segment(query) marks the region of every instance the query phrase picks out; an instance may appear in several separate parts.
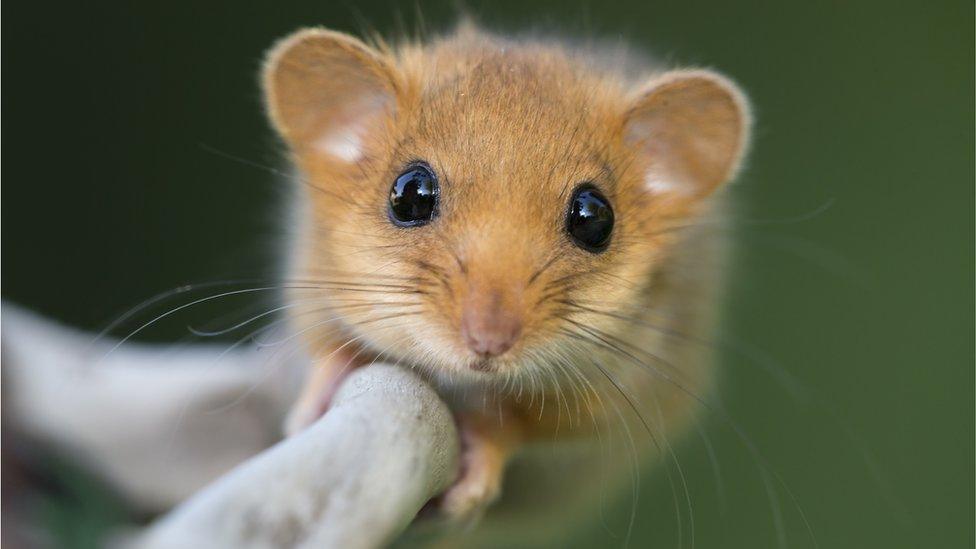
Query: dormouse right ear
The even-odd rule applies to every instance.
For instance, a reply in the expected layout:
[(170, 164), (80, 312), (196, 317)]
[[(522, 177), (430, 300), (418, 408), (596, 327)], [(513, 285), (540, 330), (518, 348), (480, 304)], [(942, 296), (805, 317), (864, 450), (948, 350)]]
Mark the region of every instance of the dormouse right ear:
[(676, 200), (690, 202), (705, 197), (733, 176), (739, 165), (748, 141), (750, 117), (745, 97), (734, 83), (715, 73), (703, 70), (676, 70), (664, 74), (652, 81), (640, 91), (625, 118), (624, 133), (627, 143), (636, 148), (645, 170), (645, 184), (648, 191)]
[(270, 51), (264, 66), (263, 83), (266, 108), (274, 127), (296, 152), (328, 155), (340, 161), (355, 162), (362, 157), (364, 142), (370, 131), (377, 130), (394, 114), (397, 82), (393, 65), (387, 58), (352, 36), (324, 29), (306, 29), (297, 32), (279, 42)]

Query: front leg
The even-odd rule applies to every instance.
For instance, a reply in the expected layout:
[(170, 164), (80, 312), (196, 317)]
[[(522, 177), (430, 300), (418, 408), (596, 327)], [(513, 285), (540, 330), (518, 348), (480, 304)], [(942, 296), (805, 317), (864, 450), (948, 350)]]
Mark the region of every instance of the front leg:
[[(593, 423), (572, 417), (557, 406), (545, 406), (542, 398), (536, 398), (527, 402), (508, 399), (502, 401), (497, 409), (488, 404), (483, 411), (464, 409), (456, 413), (457, 422), (462, 448), (461, 471), (458, 479), (436, 503), (446, 517), (460, 523), (470, 523), (478, 519), (490, 505), (499, 498), (506, 465), (511, 457), (524, 445), (539, 442), (555, 443), (593, 436), (595, 432), (595, 425), (603, 419), (595, 415)], [(588, 399), (581, 404), (587, 407), (594, 405)]]
[(360, 349), (350, 345), (331, 349), (323, 358), (313, 361), (297, 401), (292, 406), (284, 422), (284, 431), (286, 436), (293, 436), (313, 423), (328, 410), (331, 400), (343, 379), (356, 368), (364, 364), (365, 360)]
[(480, 518), (489, 505), (500, 497), (502, 480), (507, 462), (520, 443), (521, 429), (516, 417), (507, 413), (493, 415), (467, 410), (456, 415), (462, 448), (460, 477), (441, 497), (438, 506), (443, 514), (454, 523), (470, 523)]

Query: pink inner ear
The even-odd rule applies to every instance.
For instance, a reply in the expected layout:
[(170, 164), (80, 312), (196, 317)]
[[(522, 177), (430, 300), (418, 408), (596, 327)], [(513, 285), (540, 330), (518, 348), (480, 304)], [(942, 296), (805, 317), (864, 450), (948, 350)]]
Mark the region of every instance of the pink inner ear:
[(389, 98), (383, 94), (373, 94), (357, 100), (351, 104), (333, 112), (332, 118), (323, 122), (324, 130), (311, 143), (312, 148), (319, 153), (332, 157), (342, 162), (353, 163), (358, 161), (363, 157), (366, 138), (371, 131), (377, 131), (380, 120), (390, 104)]
[(719, 76), (703, 71), (678, 71), (659, 78), (641, 96), (627, 115), (625, 135), (628, 142), (644, 160), (646, 188), (651, 192), (669, 193), (676, 199), (699, 198), (707, 195), (733, 175), (742, 151), (748, 122), (748, 116), (735, 86)]
[(648, 191), (657, 194), (669, 194), (692, 195), (695, 191), (695, 183), (675, 168), (672, 155), (679, 154), (669, 143), (669, 138), (666, 134), (667, 130), (663, 121), (656, 118), (650, 118), (639, 122), (632, 123), (627, 132), (627, 140), (641, 149), (642, 153), (648, 160), (648, 167), (645, 173), (645, 186)]
[(358, 125), (353, 124), (340, 128), (334, 128), (342, 131), (332, 131), (324, 133), (314, 141), (313, 148), (320, 153), (330, 156), (345, 162), (354, 163), (362, 158), (362, 140), (361, 136), (362, 130)]

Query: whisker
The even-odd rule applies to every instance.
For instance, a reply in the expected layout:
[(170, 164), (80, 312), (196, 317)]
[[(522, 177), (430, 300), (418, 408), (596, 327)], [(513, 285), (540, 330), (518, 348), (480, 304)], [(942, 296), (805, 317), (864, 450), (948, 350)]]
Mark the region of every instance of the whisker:
[[(669, 376), (626, 351), (591, 333), (589, 338), (567, 330), (565, 336), (601, 347), (626, 359), (650, 374), (660, 377), (694, 400), (710, 412), (714, 414), (730, 427), (749, 452), (758, 465), (763, 475), (772, 475), (780, 486), (784, 489), (798, 513), (814, 546), (819, 547), (811, 525), (795, 495), (778, 473), (773, 470), (755, 444), (740, 425), (720, 407), (713, 406), (703, 398)], [(645, 351), (646, 355), (665, 364), (670, 364), (659, 357)], [(583, 330), (589, 333), (591, 329), (576, 323)], [(774, 522), (774, 526), (780, 528), (781, 524)]]
[(94, 336), (92, 343), (96, 343), (105, 337), (128, 319), (153, 305), (171, 297), (196, 290), (224, 285), (231, 285), (239, 283), (259, 283), (249, 279), (239, 279), (237, 280), (224, 280), (182, 285), (166, 290), (146, 299), (125, 311)]
[(230, 333), (259, 320), (265, 317), (281, 311), (297, 307), (306, 303), (293, 303), (284, 305), (267, 310), (229, 327), (220, 330), (208, 331), (197, 329), (192, 326), (187, 326), (187, 330), (194, 335), (200, 337), (214, 337)]
[(243, 165), (262, 170), (273, 175), (279, 176), (289, 180), (297, 181), (305, 185), (314, 190), (353, 206), (362, 207), (363, 205), (353, 201), (347, 196), (337, 192), (319, 186), (293, 173), (288, 172), (222, 151), (202, 142), (198, 142), (198, 146), (202, 149), (210, 153), (228, 160), (236, 162)]
[(180, 311), (199, 304), (230, 296), (276, 290), (280, 288), (275, 286), (265, 286), (267, 287), (249, 288), (225, 292), (197, 299), (169, 310), (144, 323), (121, 339), (103, 355), (103, 359), (112, 353), (133, 337), (148, 327), (165, 318)]

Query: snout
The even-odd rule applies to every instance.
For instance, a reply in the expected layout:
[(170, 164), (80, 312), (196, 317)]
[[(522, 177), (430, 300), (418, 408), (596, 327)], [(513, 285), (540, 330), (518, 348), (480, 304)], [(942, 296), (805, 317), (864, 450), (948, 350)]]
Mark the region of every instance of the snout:
[(523, 320), (516, 304), (497, 290), (487, 292), (472, 292), (465, 301), (462, 312), (460, 326), (461, 337), (467, 347), (482, 359), (487, 359), (503, 355), (515, 345), (522, 334)]

